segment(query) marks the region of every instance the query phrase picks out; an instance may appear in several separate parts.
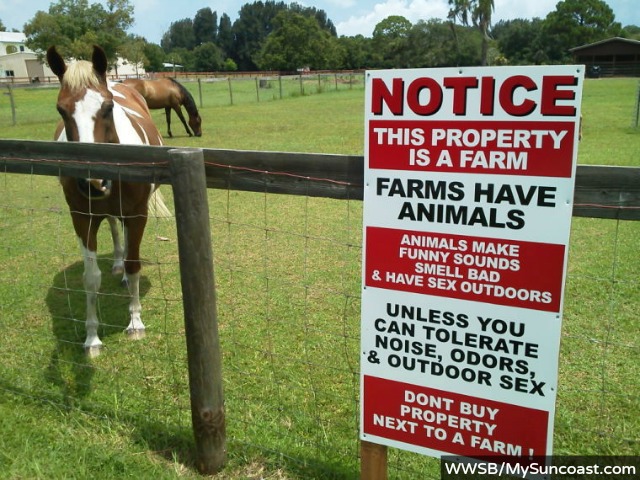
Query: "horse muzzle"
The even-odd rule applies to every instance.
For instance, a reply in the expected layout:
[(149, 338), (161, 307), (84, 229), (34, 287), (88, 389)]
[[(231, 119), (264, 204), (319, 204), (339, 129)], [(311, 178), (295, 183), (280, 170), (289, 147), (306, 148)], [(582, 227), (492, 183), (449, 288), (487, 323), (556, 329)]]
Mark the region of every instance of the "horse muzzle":
[(101, 179), (78, 179), (78, 188), (82, 195), (93, 200), (99, 200), (108, 198), (111, 194), (112, 182), (111, 180)]

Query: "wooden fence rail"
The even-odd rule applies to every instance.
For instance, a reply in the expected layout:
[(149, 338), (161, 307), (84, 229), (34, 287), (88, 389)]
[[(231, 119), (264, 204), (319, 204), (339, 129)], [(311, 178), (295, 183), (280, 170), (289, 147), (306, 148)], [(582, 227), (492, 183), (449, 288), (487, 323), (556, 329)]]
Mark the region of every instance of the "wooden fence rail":
[[(355, 155), (344, 155), (203, 149), (207, 187), (271, 193), (293, 194), (340, 199), (362, 200), (363, 195), (364, 157)], [(83, 177), (116, 178), (124, 180), (171, 184), (171, 175), (169, 169), (169, 147), (160, 147), (11, 140), (0, 140), (0, 171), (15, 173), (28, 173), (40, 175), (65, 175)], [(640, 167), (593, 166), (579, 165), (577, 169), (573, 216), (630, 220), (640, 220)]]

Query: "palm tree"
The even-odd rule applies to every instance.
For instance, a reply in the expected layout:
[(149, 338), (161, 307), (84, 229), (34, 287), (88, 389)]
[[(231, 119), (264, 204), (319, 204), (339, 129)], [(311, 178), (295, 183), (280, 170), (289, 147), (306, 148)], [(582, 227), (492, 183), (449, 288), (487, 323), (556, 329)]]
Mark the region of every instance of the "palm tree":
[(473, 26), (479, 29), (482, 35), (481, 65), (487, 65), (488, 48), (490, 39), (489, 32), (492, 14), (494, 10), (494, 0), (447, 0), (451, 8), (448, 17), (452, 23), (452, 29), (457, 20), (465, 26), (469, 25), (469, 18)]

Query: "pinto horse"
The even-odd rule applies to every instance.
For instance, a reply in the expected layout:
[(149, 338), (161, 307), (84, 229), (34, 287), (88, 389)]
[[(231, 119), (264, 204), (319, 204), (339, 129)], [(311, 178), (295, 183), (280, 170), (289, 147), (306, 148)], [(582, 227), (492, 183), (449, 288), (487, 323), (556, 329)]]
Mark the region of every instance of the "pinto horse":
[[(171, 125), (171, 109), (175, 111), (185, 128), (188, 135), (192, 137), (192, 133), (188, 126), (193, 130), (193, 134), (198, 137), (202, 136), (201, 125), (201, 118), (193, 98), (189, 91), (182, 85), (175, 80), (170, 78), (164, 78), (155, 80), (127, 79), (121, 82), (136, 89), (145, 99), (150, 109), (159, 109), (164, 108), (165, 112), (168, 132), (168, 136), (172, 138)], [(189, 116), (189, 126), (186, 122), (181, 109), (181, 105), (184, 106)]]
[[(124, 274), (123, 282), (129, 286), (130, 300), (129, 309), (130, 321), (125, 331), (134, 338), (143, 337), (145, 327), (141, 319), (141, 307), (139, 295), (140, 259), (140, 246), (146, 224), (150, 197), (155, 188), (150, 184), (94, 179), (79, 179), (61, 176), (60, 180), (84, 260), (84, 285), (86, 292), (86, 332), (85, 349), (90, 356), (98, 355), (103, 345), (98, 335), (97, 296), (101, 283), (101, 273), (97, 261), (97, 233), (102, 220), (107, 219), (111, 228), (114, 246), (113, 274)], [(67, 65), (55, 48), (51, 47), (47, 52), (47, 62), (60, 81), (60, 89), (57, 100), (57, 109), (62, 118), (54, 134), (58, 141), (67, 141), (161, 145), (163, 140), (152, 120), (144, 99), (134, 90), (121, 84), (107, 82), (106, 76), (108, 61), (101, 47), (94, 47), (92, 61), (80, 61)], [(125, 244), (121, 246), (119, 226), (116, 219), (120, 220), (124, 229)]]

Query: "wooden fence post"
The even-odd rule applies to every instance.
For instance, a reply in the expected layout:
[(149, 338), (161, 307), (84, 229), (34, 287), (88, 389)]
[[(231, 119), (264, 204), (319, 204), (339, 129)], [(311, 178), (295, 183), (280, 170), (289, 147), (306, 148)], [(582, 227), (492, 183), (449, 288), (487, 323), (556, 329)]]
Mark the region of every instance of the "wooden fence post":
[(639, 126), (640, 122), (640, 80), (638, 83), (638, 87), (636, 101), (636, 109), (634, 123), (634, 127), (636, 128)]
[(222, 358), (218, 333), (211, 236), (203, 151), (195, 149), (173, 149), (168, 152), (170, 156), (170, 170), (173, 190), (177, 231), (187, 350), (192, 419), (197, 455), (196, 466), (201, 473), (212, 474), (220, 470), (225, 462), (225, 420), (222, 375)]
[(361, 440), (361, 480), (387, 480), (388, 476), (387, 454), (388, 450), (386, 446)]
[(12, 87), (10, 84), (7, 84), (7, 88), (8, 92), (4, 94), (9, 96), (12, 115), (12, 125), (15, 126), (16, 124), (16, 111), (14, 97)]

